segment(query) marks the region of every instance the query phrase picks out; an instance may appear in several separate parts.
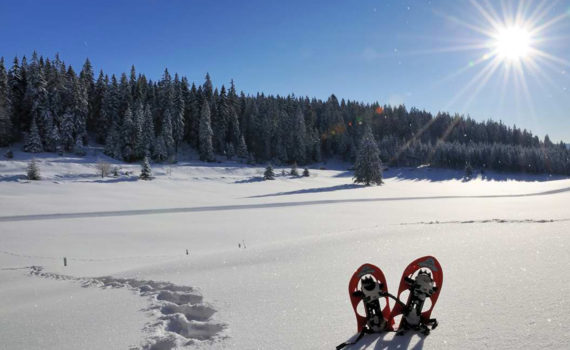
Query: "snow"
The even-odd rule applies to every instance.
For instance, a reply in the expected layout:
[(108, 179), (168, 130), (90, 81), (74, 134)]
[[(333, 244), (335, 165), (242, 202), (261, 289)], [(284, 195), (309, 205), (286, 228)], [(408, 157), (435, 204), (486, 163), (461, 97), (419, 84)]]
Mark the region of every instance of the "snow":
[[(347, 293), (348, 280), (356, 268), (368, 261), (383, 269), (390, 291), (394, 293), (403, 270), (415, 257), (436, 255), (444, 270), (443, 289), (433, 313), (441, 325), (427, 337), (411, 333), (400, 338), (390, 334), (365, 336), (353, 349), (374, 348), (474, 349), (569, 348), (570, 286), (564, 279), (564, 268), (569, 266), (570, 224), (570, 182), (569, 178), (491, 173), (464, 182), (461, 171), (421, 168), (388, 169), (383, 187), (352, 186), (348, 165), (337, 161), (312, 167), (310, 178), (283, 176), (278, 166), (275, 181), (260, 181), (265, 166), (250, 167), (236, 162), (200, 163), (194, 155), (172, 166), (153, 164), (154, 181), (137, 181), (140, 165), (115, 163), (92, 148), (86, 158), (48, 154), (36, 155), (43, 180), (30, 183), (22, 177), (31, 155), (15, 151), (15, 159), (0, 161), (0, 348), (13, 349), (174, 349), (329, 349), (355, 336), (356, 324)], [(133, 174), (102, 179), (96, 176), (95, 161), (102, 158)]]

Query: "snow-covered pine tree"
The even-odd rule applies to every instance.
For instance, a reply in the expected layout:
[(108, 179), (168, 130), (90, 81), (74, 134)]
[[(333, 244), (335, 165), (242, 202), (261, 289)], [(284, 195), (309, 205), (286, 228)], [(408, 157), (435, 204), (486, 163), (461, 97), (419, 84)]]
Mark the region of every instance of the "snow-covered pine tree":
[[(109, 136), (110, 130), (114, 123), (119, 123), (118, 108), (118, 93), (117, 95), (118, 87), (116, 78), (113, 74), (110, 84), (108, 77), (105, 76), (103, 84), (104, 84), (103, 95), (101, 102), (101, 111), (100, 118), (97, 124), (96, 133), (98, 141), (106, 141)], [(98, 89), (102, 88), (101, 87), (98, 82)]]
[(222, 85), (219, 95), (217, 99), (216, 109), (217, 113), (211, 117), (214, 142), (214, 147), (217, 152), (224, 153), (226, 144), (228, 139), (228, 129), (230, 117), (230, 107), (226, 92), (225, 86)]
[(104, 153), (110, 157), (117, 159), (121, 159), (122, 154), (121, 145), (121, 135), (120, 135), (118, 122), (117, 120), (113, 120), (110, 128), (107, 134), (106, 143), (105, 141)]
[(23, 104), (26, 87), (25, 71), (21, 67), (18, 59), (16, 56), (8, 74), (8, 80), (11, 109), (13, 133), (12, 140), (20, 140), (20, 132), (31, 125), (26, 123), (28, 120), (26, 112), (24, 111)]
[(62, 117), (61, 128), (60, 133), (61, 131), (61, 143), (65, 151), (71, 151), (75, 145), (74, 128), (74, 116), (68, 108)]
[(87, 58), (85, 61), (81, 71), (79, 75), (79, 82), (83, 91), (85, 91), (85, 95), (88, 102), (87, 104), (88, 108), (87, 117), (86, 116), (87, 127), (94, 128), (96, 121), (96, 117), (95, 119), (97, 105), (95, 100), (96, 98), (94, 76), (93, 69), (90, 60)]
[(297, 164), (295, 161), (292, 165), (292, 167), (290, 173), (291, 176), (299, 176), (297, 165)]
[(40, 61), (36, 52), (34, 51), (30, 65), (28, 67), (27, 84), (24, 99), (24, 105), (28, 112), (28, 117), (36, 123), (40, 136), (45, 136), (46, 132), (42, 112), (47, 109), (47, 92), (46, 88), (47, 84), (42, 65), (40, 65)]
[(31, 128), (27, 138), (26, 144), (24, 146), (24, 151), (32, 153), (38, 153), (43, 151), (43, 148), (41, 139), (38, 128), (35, 119), (35, 117), (32, 121), (32, 123)]
[(80, 156), (84, 156), (87, 154), (81, 138), (77, 138), (75, 145), (73, 149), (73, 153), (76, 155)]
[(302, 109), (298, 105), (295, 115), (294, 126), (291, 131), (292, 133), (292, 143), (291, 147), (292, 151), (291, 158), (296, 162), (304, 165), (306, 158), (305, 154), (306, 150), (305, 144), (306, 136), (306, 131), (305, 120)]
[(214, 157), (212, 141), (213, 132), (211, 127), (209, 103), (207, 101), (203, 101), (200, 118), (199, 141), (200, 160), (205, 161), (214, 161)]
[(178, 74), (175, 74), (175, 77), (173, 87), (174, 91), (173, 98), (173, 104), (171, 113), (172, 123), (172, 131), (174, 143), (175, 152), (177, 152), (179, 146), (183, 139), (185, 130), (185, 118), (184, 120), (185, 102), (183, 97), (182, 88), (182, 84), (179, 79)]
[(136, 102), (136, 106), (135, 111), (133, 116), (134, 130), (134, 145), (135, 149), (134, 153), (135, 159), (142, 159), (146, 154), (146, 150), (143, 138), (144, 109), (141, 101), (140, 100)]
[(133, 119), (133, 115), (130, 107), (127, 107), (125, 114), (123, 118), (123, 123), (121, 127), (121, 147), (122, 159), (128, 162), (133, 162), (136, 158), (136, 133), (135, 124)]
[(60, 138), (60, 133), (59, 129), (57, 125), (53, 124), (46, 138), (45, 145), (45, 147), (46, 151), (51, 152), (55, 152), (59, 151), (61, 139)]
[(153, 158), (158, 162), (162, 162), (168, 159), (168, 154), (166, 149), (166, 145), (162, 134), (161, 134), (156, 138), (154, 146), (154, 153)]
[(39, 167), (36, 162), (35, 158), (32, 158), (28, 164), (27, 171), (27, 176), (28, 180), (39, 180), (41, 179)]
[(274, 180), (275, 176), (275, 174), (273, 168), (271, 164), (268, 164), (268, 165), (265, 170), (264, 175), (264, 180)]
[(248, 156), (248, 151), (244, 136), (242, 135), (239, 140), (239, 142), (236, 153), (238, 157), (243, 158), (249, 157)]
[(381, 168), (382, 164), (379, 155), (379, 150), (373, 135), (371, 129), (367, 128), (362, 138), (355, 166), (354, 177), (354, 183), (365, 183), (368, 187), (371, 183), (379, 185), (383, 183), (382, 178), (382, 170)]
[(312, 155), (313, 161), (317, 162), (321, 162), (322, 158), (321, 145), (321, 140), (317, 129), (314, 129), (312, 137)]
[(233, 143), (227, 143), (225, 148), (226, 150), (226, 156), (228, 160), (232, 160), (232, 159), (235, 155), (235, 148), (233, 145)]
[(4, 65), (4, 61), (3, 56), (0, 60), (0, 147), (4, 147), (10, 144), (12, 140), (12, 127), (10, 102), (8, 82), (8, 76)]
[(468, 180), (469, 180), (472, 178), (473, 174), (473, 167), (472, 167), (470, 162), (466, 162), (464, 170), (464, 178)]
[(146, 156), (153, 154), (155, 139), (154, 123), (150, 107), (147, 103), (144, 109), (143, 120), (143, 126), (142, 145), (144, 153), (142, 153)]
[(87, 121), (89, 110), (89, 100), (87, 91), (88, 87), (83, 85), (79, 79), (74, 74), (69, 78), (72, 91), (73, 104), (71, 110), (74, 117), (73, 123), (74, 135), (76, 140), (79, 139), (83, 143), (87, 143)]
[(146, 155), (143, 160), (141, 170), (140, 179), (145, 180), (151, 180), (152, 178), (152, 173), (148, 157)]
[(161, 135), (164, 141), (166, 153), (168, 158), (175, 155), (176, 150), (175, 149), (175, 143), (173, 135), (172, 122), (172, 116), (170, 110), (165, 109), (163, 116), (162, 123)]

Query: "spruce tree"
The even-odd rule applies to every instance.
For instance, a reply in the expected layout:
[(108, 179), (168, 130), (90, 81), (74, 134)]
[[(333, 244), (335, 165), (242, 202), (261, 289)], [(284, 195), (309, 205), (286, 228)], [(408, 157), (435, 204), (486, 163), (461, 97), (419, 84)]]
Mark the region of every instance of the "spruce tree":
[(382, 164), (379, 155), (380, 153), (378, 147), (370, 129), (368, 127), (362, 138), (355, 166), (354, 177), (354, 183), (365, 183), (368, 187), (371, 183), (379, 185), (383, 183), (382, 178), (382, 172), (381, 168)]
[(10, 144), (12, 140), (12, 134), (13, 132), (12, 127), (10, 102), (8, 80), (8, 76), (6, 70), (4, 66), (4, 59), (0, 57), (0, 147), (6, 146)]
[(239, 142), (236, 153), (238, 157), (243, 158), (249, 157), (248, 156), (249, 152), (248, 151), (244, 136), (242, 135), (239, 140)]
[(120, 145), (121, 149), (122, 159), (128, 162), (133, 162), (136, 158), (136, 142), (137, 132), (135, 128), (135, 123), (133, 119), (133, 115), (130, 107), (127, 107), (125, 114), (123, 118), (123, 123), (121, 127), (121, 141)]
[(73, 149), (73, 153), (76, 155), (80, 156), (84, 156), (87, 154), (85, 148), (81, 139), (79, 138), (78, 138)]
[(292, 133), (292, 146), (291, 144), (292, 151), (291, 158), (296, 162), (301, 164), (305, 163), (305, 156), (306, 148), (305, 144), (306, 136), (306, 132), (305, 119), (301, 107), (299, 106), (295, 114), (295, 124), (291, 131)]
[(35, 119), (33, 119), (31, 128), (25, 145), (24, 146), (24, 151), (32, 153), (38, 153), (43, 151), (43, 148), (41, 139), (37, 125)]
[(107, 136), (104, 149), (104, 153), (110, 157), (117, 159), (121, 159), (122, 155), (121, 144), (121, 137), (119, 129), (118, 121), (114, 120), (107, 134)]
[(147, 104), (144, 109), (143, 120), (142, 137), (142, 141), (143, 155), (148, 156), (153, 153), (155, 140), (154, 123), (151, 111), (149, 105)]
[(465, 164), (464, 173), (464, 178), (468, 180), (469, 180), (472, 178), (473, 174), (473, 167), (472, 167), (470, 162), (468, 162)]
[(172, 121), (172, 131), (174, 142), (175, 151), (177, 151), (179, 146), (183, 139), (185, 131), (185, 119), (184, 115), (185, 107), (185, 101), (183, 96), (182, 87), (182, 83), (180, 82), (177, 74), (175, 74), (174, 85), (174, 89), (173, 104), (171, 113)]
[(39, 167), (36, 162), (35, 158), (32, 158), (28, 164), (27, 171), (27, 176), (28, 180), (39, 180), (41, 179)]
[(209, 103), (206, 101), (204, 101), (202, 106), (200, 118), (199, 143), (200, 160), (205, 161), (214, 161), (214, 157), (212, 141), (213, 132), (211, 127)]
[(19, 59), (15, 57), (11, 68), (8, 74), (9, 95), (10, 97), (13, 133), (12, 140), (19, 140), (23, 131), (28, 129), (25, 129), (31, 125), (26, 123), (28, 120), (27, 114), (24, 109), (24, 99), (26, 88), (26, 81), (24, 69), (20, 65)]
[(290, 174), (292, 176), (299, 176), (298, 170), (297, 168), (297, 164), (298, 163), (294, 162), (291, 169)]
[(143, 160), (141, 170), (140, 179), (145, 180), (151, 180), (152, 178), (152, 173), (148, 157), (146, 155)]
[(28, 164), (28, 168), (26, 174), (28, 178), (28, 180), (40, 180), (41, 178), (40, 173), (40, 169), (37, 162), (35, 158), (32, 158)]
[(235, 148), (233, 145), (233, 143), (227, 143), (225, 148), (226, 150), (226, 156), (228, 160), (232, 160), (232, 159), (235, 155)]
[(70, 110), (68, 109), (64, 114), (62, 118), (61, 127), (61, 143), (65, 151), (71, 151), (75, 145), (75, 140), (74, 133), (75, 135), (74, 122), (74, 116)]
[(168, 153), (166, 148), (167, 148), (162, 134), (161, 134), (156, 138), (154, 148), (154, 156), (153, 154), (154, 159), (158, 162), (162, 162), (168, 159)]
[(268, 164), (264, 173), (264, 180), (274, 180), (275, 176), (275, 174), (273, 168), (271, 164)]

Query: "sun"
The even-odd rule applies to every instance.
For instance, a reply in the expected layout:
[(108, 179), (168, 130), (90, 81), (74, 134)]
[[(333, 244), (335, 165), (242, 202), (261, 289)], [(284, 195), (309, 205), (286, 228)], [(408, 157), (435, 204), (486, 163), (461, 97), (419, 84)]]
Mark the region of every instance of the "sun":
[(513, 26), (509, 27), (500, 28), (493, 37), (494, 41), (494, 46), (496, 54), (500, 59), (507, 61), (516, 61), (526, 59), (531, 51), (531, 38), (528, 30), (521, 26)]

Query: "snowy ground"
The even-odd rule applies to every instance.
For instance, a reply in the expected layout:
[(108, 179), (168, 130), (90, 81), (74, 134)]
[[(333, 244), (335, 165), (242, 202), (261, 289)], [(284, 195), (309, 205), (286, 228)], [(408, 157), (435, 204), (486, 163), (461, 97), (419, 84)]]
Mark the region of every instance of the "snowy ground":
[(403, 268), (416, 257), (430, 254), (439, 258), (444, 270), (444, 286), (433, 314), (441, 325), (427, 337), (410, 334), (396, 339), (392, 334), (367, 336), (352, 349), (391, 349), (570, 348), (570, 287), (563, 273), (570, 264), (570, 179), (556, 177), (491, 174), (464, 183), (459, 171), (426, 169), (389, 169), (384, 186), (368, 188), (351, 185), (351, 174), (343, 164), (326, 164), (327, 170), (311, 169), (311, 178), (277, 177), (276, 181), (259, 181), (264, 169), (233, 163), (207, 164), (186, 160), (173, 167), (154, 165), (155, 181), (137, 181), (138, 165), (121, 165), (121, 172), (132, 171), (136, 174), (100, 179), (95, 174), (95, 154), (86, 158), (62, 157), (46, 154), (37, 156), (44, 180), (30, 183), (22, 178), (29, 155), (16, 152), (15, 160), (0, 159), (0, 349), (169, 349), (173, 348), (234, 349), (330, 349), (355, 335), (356, 326), (347, 291), (348, 278), (365, 261), (383, 268), (390, 291), (395, 292)]

